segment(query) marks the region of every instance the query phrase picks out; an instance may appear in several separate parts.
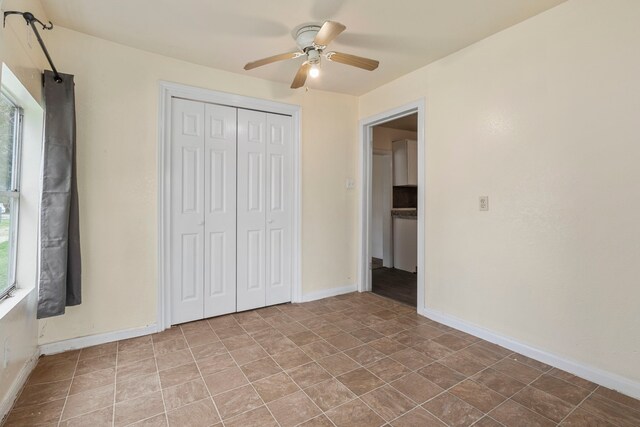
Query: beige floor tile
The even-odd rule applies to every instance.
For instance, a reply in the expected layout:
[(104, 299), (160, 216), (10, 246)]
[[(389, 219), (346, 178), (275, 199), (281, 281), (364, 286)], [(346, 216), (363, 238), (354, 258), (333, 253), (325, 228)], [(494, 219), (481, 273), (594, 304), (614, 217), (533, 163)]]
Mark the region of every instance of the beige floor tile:
[(333, 376), (337, 376), (360, 367), (360, 365), (352, 359), (345, 355), (346, 354), (338, 353), (318, 360), (317, 363)]
[(300, 391), (267, 404), (269, 409), (279, 424), (283, 427), (292, 427), (305, 421), (315, 417), (321, 413), (320, 409), (308, 398), (304, 392)]
[(148, 336), (144, 336), (118, 341), (118, 352), (122, 352), (135, 351), (146, 349), (152, 346), (152, 340), (150, 335), (146, 335)]
[(181, 336), (173, 339), (168, 340), (164, 340), (160, 342), (154, 344), (154, 349), (156, 356), (169, 353), (187, 348), (187, 343), (185, 339)]
[(165, 370), (159, 372), (161, 386), (163, 389), (169, 387), (193, 380), (201, 377), (199, 370), (195, 363), (188, 364)]
[(242, 366), (242, 365), (267, 357), (268, 355), (260, 345), (256, 344), (229, 352), (238, 365)]
[(208, 427), (213, 425), (221, 420), (211, 399), (205, 399), (181, 407), (175, 410), (167, 412), (168, 421), (170, 426), (177, 427), (183, 427), (187, 426), (192, 427)]
[(282, 370), (274, 360), (268, 357), (247, 364), (242, 366), (241, 369), (246, 376), (249, 381), (253, 382), (272, 375), (281, 371)]
[(404, 414), (414, 408), (416, 404), (393, 387), (387, 384), (362, 396), (361, 399), (379, 415), (388, 422)]
[(118, 352), (118, 356), (117, 361), (118, 366), (122, 366), (137, 362), (138, 361), (153, 357), (154, 357), (153, 346), (149, 346), (141, 349), (128, 351)]
[(489, 413), (489, 416), (506, 426), (548, 427), (555, 426), (554, 422), (546, 418), (531, 411), (518, 403), (511, 400), (507, 400), (502, 404)]
[(438, 420), (438, 419), (424, 409), (418, 407), (391, 422), (392, 427), (445, 427), (446, 425)]
[(165, 411), (161, 392), (159, 391), (115, 404), (115, 410), (114, 427), (123, 426), (149, 418), (162, 413)]
[(247, 385), (214, 396), (213, 399), (222, 418), (224, 420), (231, 418), (240, 414), (259, 407), (264, 403), (251, 385)]
[(388, 382), (394, 381), (410, 373), (411, 371), (408, 367), (388, 357), (367, 366), (367, 369), (382, 380)]
[(113, 405), (114, 395), (114, 384), (103, 387), (90, 390), (70, 396), (67, 398), (61, 420), (64, 420), (75, 417), (79, 415), (87, 413)]
[(63, 421), (60, 423), (60, 427), (85, 427), (89, 426), (94, 427), (111, 427), (113, 423), (113, 406), (109, 406), (104, 408)]
[(487, 366), (479, 362), (474, 355), (463, 350), (452, 354), (438, 361), (442, 364), (467, 376), (471, 376), (486, 368)]
[(132, 399), (140, 396), (149, 394), (160, 390), (160, 383), (158, 374), (153, 374), (139, 377), (123, 381), (118, 381), (116, 384), (116, 392), (115, 396), (116, 402)]
[(72, 379), (63, 380), (44, 384), (26, 385), (14, 405), (15, 408), (55, 401), (66, 397), (70, 388)]
[(412, 370), (416, 370), (425, 366), (433, 362), (433, 359), (416, 350), (411, 348), (408, 348), (392, 354), (390, 357), (406, 366)]
[(328, 343), (324, 340), (316, 341), (312, 343), (308, 344), (301, 347), (304, 352), (310, 357), (315, 360), (318, 360), (336, 353), (338, 353), (338, 349), (337, 349)]
[(298, 426), (300, 427), (334, 427), (334, 424), (323, 414), (322, 414), (303, 423)]
[(168, 425), (167, 415), (163, 413), (164, 414), (159, 414), (154, 416), (137, 422), (130, 425), (129, 427), (164, 427)]
[(73, 378), (77, 363), (76, 361), (62, 360), (59, 363), (46, 361), (44, 362), (40, 361), (36, 367), (32, 372), (28, 380), (28, 385), (39, 384), (50, 382), (59, 381)]
[(188, 349), (178, 351), (156, 356), (157, 365), (159, 370), (165, 370), (171, 368), (188, 364), (194, 361), (190, 350)]
[(330, 410), (326, 412), (327, 417), (338, 427), (375, 427), (383, 425), (385, 421), (365, 404), (359, 398), (345, 404)]
[(170, 411), (191, 403), (202, 400), (209, 397), (209, 392), (203, 380), (201, 378), (196, 380), (192, 381), (164, 389), (162, 390), (166, 411)]
[(28, 426), (57, 424), (65, 404), (65, 399), (61, 399), (56, 401), (35, 405), (26, 406), (21, 408), (17, 408), (11, 411), (3, 427), (15, 427), (19, 426), (23, 427)]
[(208, 343), (202, 345), (191, 347), (191, 351), (196, 361), (201, 360), (205, 358), (227, 353), (227, 349), (222, 343), (221, 341), (216, 341)]
[(79, 360), (82, 360), (95, 357), (115, 354), (117, 351), (117, 342), (113, 342), (111, 343), (107, 343), (85, 348), (81, 350)]
[(548, 393), (574, 405), (578, 404), (590, 394), (589, 390), (573, 385), (565, 381), (550, 375), (546, 374), (532, 383), (532, 386), (538, 389)]
[(332, 378), (305, 389), (305, 392), (321, 410), (325, 411), (348, 402), (356, 397), (347, 387), (336, 379)]
[(151, 374), (157, 372), (157, 367), (156, 362), (154, 358), (149, 358), (124, 366), (118, 366), (116, 370), (116, 381), (124, 381), (129, 379)]
[(593, 414), (610, 422), (623, 427), (640, 426), (640, 412), (634, 410), (628, 406), (605, 398), (594, 393), (581, 404), (580, 408), (584, 409)]
[(225, 427), (279, 427), (277, 423), (265, 405), (258, 408), (247, 412), (225, 421)]
[(97, 388), (103, 387), (115, 383), (115, 378), (116, 368), (109, 368), (107, 369), (93, 372), (88, 374), (75, 376), (72, 381), (69, 393), (71, 395)]
[(313, 362), (308, 364), (297, 367), (287, 371), (288, 375), (295, 381), (297, 385), (304, 389), (305, 388), (326, 380), (332, 376), (316, 362)]
[(305, 331), (296, 333), (291, 335), (287, 335), (289, 339), (295, 343), (296, 345), (301, 346), (317, 341), (321, 340), (322, 338), (310, 331), (306, 330)]
[(594, 391), (598, 386), (590, 381), (586, 380), (564, 371), (560, 370), (556, 368), (552, 368), (548, 373), (548, 374), (572, 384), (590, 391)]
[(185, 335), (185, 339), (189, 347), (195, 347), (216, 342), (220, 342), (220, 340), (216, 334), (212, 330), (208, 330), (210, 331), (194, 333), (189, 335)]
[(624, 395), (618, 392), (601, 386), (595, 391), (595, 395), (600, 396), (612, 401), (619, 403), (632, 409), (636, 411), (640, 412), (640, 400)]
[(411, 399), (418, 404), (422, 404), (424, 402), (441, 393), (443, 389), (420, 375), (416, 373), (411, 373), (391, 383), (392, 386)]
[(504, 359), (491, 366), (493, 369), (508, 375), (525, 384), (529, 384), (540, 376), (542, 372), (538, 370), (509, 359)]
[(95, 357), (89, 359), (79, 360), (75, 371), (75, 375), (81, 375), (104, 369), (116, 367), (116, 353), (111, 354)]
[(280, 366), (282, 369), (287, 370), (299, 366), (312, 362), (312, 360), (306, 353), (296, 346), (296, 347), (290, 350), (274, 355), (273, 358)]
[(471, 379), (478, 383), (482, 384), (496, 392), (506, 397), (510, 397), (521, 390), (526, 386), (524, 384), (505, 374), (489, 368), (471, 377)]
[(566, 427), (583, 427), (587, 426), (592, 427), (613, 427), (614, 425), (603, 419), (598, 417), (583, 409), (577, 408), (574, 412), (569, 415), (559, 426)]
[(236, 367), (234, 367), (203, 377), (209, 391), (212, 396), (244, 385), (248, 384), (246, 377), (240, 369)]
[(466, 380), (448, 390), (457, 397), (486, 413), (490, 411), (504, 401), (506, 398), (483, 385), (470, 380)]
[(359, 396), (364, 394), (378, 387), (382, 386), (385, 382), (380, 379), (364, 368), (358, 368), (358, 369), (348, 372), (337, 377), (338, 380), (354, 393)]
[(366, 344), (361, 346), (353, 348), (344, 352), (347, 356), (364, 366), (374, 363), (386, 357), (385, 354)]
[(388, 356), (390, 355), (406, 349), (407, 347), (400, 343), (388, 337), (382, 338), (368, 343), (369, 346), (384, 354)]
[(482, 418), (485, 414), (481, 411), (460, 399), (449, 393), (443, 393), (422, 405), (422, 407), (450, 426), (470, 426)]
[(197, 361), (197, 365), (203, 376), (209, 375), (237, 366), (237, 365), (231, 355), (227, 353), (222, 354), (210, 357)]
[(435, 362), (417, 370), (417, 373), (421, 375), (430, 381), (445, 389), (447, 389), (464, 380), (466, 376), (439, 363)]
[(266, 404), (273, 401), (292, 394), (300, 390), (300, 388), (292, 381), (288, 375), (282, 372), (276, 374), (260, 380), (253, 383), (254, 388)]

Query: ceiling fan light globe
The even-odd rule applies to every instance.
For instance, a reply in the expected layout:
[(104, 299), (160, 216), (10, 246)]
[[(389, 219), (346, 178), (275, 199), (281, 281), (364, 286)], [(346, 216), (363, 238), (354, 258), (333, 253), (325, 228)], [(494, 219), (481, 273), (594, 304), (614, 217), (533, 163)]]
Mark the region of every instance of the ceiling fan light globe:
[(319, 67), (314, 65), (309, 71), (309, 76), (313, 78), (319, 77), (320, 71)]

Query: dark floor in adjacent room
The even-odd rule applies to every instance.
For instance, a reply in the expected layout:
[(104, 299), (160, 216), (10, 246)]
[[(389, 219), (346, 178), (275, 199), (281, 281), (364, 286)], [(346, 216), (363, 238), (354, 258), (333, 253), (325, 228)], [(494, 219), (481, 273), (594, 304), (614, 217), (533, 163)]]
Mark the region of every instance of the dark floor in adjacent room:
[(392, 268), (381, 267), (372, 270), (372, 289), (373, 293), (390, 298), (403, 303), (416, 307), (417, 305), (417, 275), (409, 272)]

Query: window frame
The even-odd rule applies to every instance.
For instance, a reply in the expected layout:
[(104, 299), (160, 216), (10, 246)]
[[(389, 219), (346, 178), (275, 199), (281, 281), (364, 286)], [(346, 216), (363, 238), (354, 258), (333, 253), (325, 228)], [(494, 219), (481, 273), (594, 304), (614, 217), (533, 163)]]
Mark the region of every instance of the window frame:
[(18, 239), (18, 229), (20, 205), (20, 192), (21, 160), (24, 114), (24, 110), (4, 86), (0, 88), (0, 97), (4, 97), (8, 101), (15, 107), (14, 114), (15, 125), (13, 135), (12, 165), (11, 188), (6, 191), (0, 191), (0, 195), (10, 198), (11, 219), (9, 233), (9, 242), (10, 252), (8, 255), (8, 268), (7, 277), (8, 287), (0, 292), (0, 301), (10, 296), (17, 287), (16, 275), (17, 269)]

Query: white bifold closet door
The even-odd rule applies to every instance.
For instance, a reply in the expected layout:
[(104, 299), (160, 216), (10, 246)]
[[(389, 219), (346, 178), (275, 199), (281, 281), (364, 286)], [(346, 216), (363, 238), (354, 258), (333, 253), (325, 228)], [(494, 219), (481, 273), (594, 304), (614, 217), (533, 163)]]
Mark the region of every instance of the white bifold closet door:
[(171, 144), (171, 317), (174, 324), (291, 301), (292, 271), (292, 148), (291, 117), (174, 98), (172, 102)]
[(172, 196), (171, 225), (171, 277), (172, 323), (177, 324), (236, 311), (236, 120), (237, 109), (174, 98), (172, 102), (172, 146), (171, 187)]
[(241, 311), (291, 301), (292, 211), (292, 198), (291, 117), (268, 113), (239, 109), (238, 114), (238, 150), (237, 233), (238, 237), (237, 278), (237, 310)]

